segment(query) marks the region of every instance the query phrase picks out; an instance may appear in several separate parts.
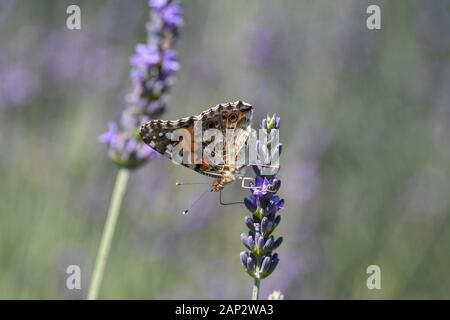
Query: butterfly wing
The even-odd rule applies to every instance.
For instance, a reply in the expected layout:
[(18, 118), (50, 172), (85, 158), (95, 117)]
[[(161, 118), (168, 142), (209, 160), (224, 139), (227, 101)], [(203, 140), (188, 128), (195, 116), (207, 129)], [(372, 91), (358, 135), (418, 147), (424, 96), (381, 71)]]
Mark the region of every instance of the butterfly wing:
[[(158, 152), (172, 160), (176, 158), (177, 154), (180, 150), (187, 151), (192, 156), (191, 161), (176, 161), (177, 163), (189, 168), (204, 175), (217, 178), (222, 177), (225, 170), (230, 170), (230, 166), (225, 162), (219, 164), (210, 162), (203, 158), (203, 150), (213, 141), (203, 140), (203, 134), (210, 129), (217, 129), (221, 131), (225, 140), (225, 145), (223, 145), (223, 159), (235, 159), (245, 146), (251, 129), (252, 107), (250, 104), (240, 101), (233, 103), (220, 104), (203, 112), (197, 116), (188, 117), (173, 121), (157, 120), (152, 120), (141, 126), (140, 134), (143, 141)], [(236, 134), (230, 142), (226, 138), (227, 130), (235, 130)], [(195, 143), (195, 136), (199, 130), (202, 134), (200, 145)], [(232, 154), (227, 158), (228, 153)]]
[[(245, 115), (241, 118), (239, 123), (230, 131), (228, 135), (224, 133), (226, 144), (224, 151), (224, 159), (226, 159), (226, 164), (229, 166), (233, 166), (236, 172), (241, 171), (246, 165), (245, 161), (247, 146), (247, 142), (252, 132), (251, 129), (251, 123), (252, 113), (250, 113)], [(224, 130), (228, 130), (231, 128), (227, 125)]]
[(191, 117), (174, 121), (156, 120), (152, 120), (141, 126), (140, 131), (140, 135), (143, 141), (148, 145), (159, 153), (171, 159), (173, 158), (172, 150), (180, 141), (174, 140), (173, 135), (175, 131), (180, 129), (184, 129), (191, 131), (190, 129), (193, 128), (195, 117)]

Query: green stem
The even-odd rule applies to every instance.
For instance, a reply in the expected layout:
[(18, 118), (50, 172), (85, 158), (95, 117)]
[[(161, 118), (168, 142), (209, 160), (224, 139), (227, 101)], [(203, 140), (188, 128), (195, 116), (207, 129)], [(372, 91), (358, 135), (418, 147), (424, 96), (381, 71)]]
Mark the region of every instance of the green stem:
[(103, 279), (105, 267), (107, 262), (114, 233), (120, 211), (122, 200), (123, 200), (129, 176), (129, 170), (121, 168), (118, 172), (115, 185), (108, 212), (97, 256), (90, 287), (88, 295), (88, 300), (97, 300), (99, 291)]
[(252, 300), (257, 300), (259, 299), (260, 283), (261, 280), (255, 278), (252, 292)]

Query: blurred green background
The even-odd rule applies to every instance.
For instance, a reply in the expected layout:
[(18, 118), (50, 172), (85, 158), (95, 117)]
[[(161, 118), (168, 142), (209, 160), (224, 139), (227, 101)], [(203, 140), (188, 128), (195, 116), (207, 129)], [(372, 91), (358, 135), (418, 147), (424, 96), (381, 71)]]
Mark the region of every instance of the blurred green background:
[[(216, 1), (184, 0), (185, 22), (177, 48), (181, 66), (165, 118), (170, 119), (196, 114), (218, 103), (242, 99), (255, 105), (255, 127), (268, 111), (282, 116), (281, 138), (284, 145), (279, 176), (283, 182), (280, 193), (287, 201), (277, 233), (286, 239), (279, 250), (280, 264), (272, 276), (262, 282), (262, 298), (277, 288), (289, 299), (373, 299), (450, 298), (450, 232), (450, 1), (282, 0)], [(105, 131), (107, 122), (118, 119), (131, 84), (129, 77), (129, 59), (136, 43), (145, 41), (145, 24), (149, 16), (146, 0), (60, 1), (0, 0), (0, 299), (68, 299), (85, 298), (117, 170), (96, 138)], [(100, 298), (151, 299), (229, 299), (250, 297), (252, 282), (239, 263), (239, 253), (243, 248), (238, 235), (246, 230), (242, 219), (247, 213), (243, 206), (220, 207), (216, 194), (208, 194), (186, 217), (180, 214), (202, 191), (175, 187), (175, 181), (209, 181), (164, 159), (156, 160), (132, 174), (117, 228)], [(66, 7), (77, 3), (82, 9), (82, 30), (66, 30)], [(73, 263), (81, 267), (82, 290), (66, 290), (66, 268)], [(378, 4), (382, 11), (382, 30), (366, 29), (367, 5)], [(366, 268), (373, 263), (381, 268), (381, 290), (366, 289)], [(239, 200), (248, 193), (235, 184), (226, 189), (226, 200)]]

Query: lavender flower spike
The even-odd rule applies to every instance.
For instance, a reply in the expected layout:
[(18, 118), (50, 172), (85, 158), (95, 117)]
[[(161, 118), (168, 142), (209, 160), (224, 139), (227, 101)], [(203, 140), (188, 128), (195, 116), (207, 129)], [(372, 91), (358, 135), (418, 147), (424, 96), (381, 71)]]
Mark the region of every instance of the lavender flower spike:
[(179, 2), (175, 0), (150, 0), (149, 5), (151, 9), (150, 20), (147, 25), (147, 43), (137, 44), (134, 55), (130, 59), (132, 68), (130, 75), (132, 82), (133, 90), (127, 97), (127, 106), (124, 110), (119, 123), (110, 124), (108, 131), (99, 137), (100, 142), (105, 143), (108, 149), (108, 153), (113, 162), (120, 167), (131, 169), (137, 168), (158, 155), (158, 153), (142, 142), (137, 132), (140, 125), (151, 119), (160, 116), (165, 110), (170, 90), (174, 82), (174, 74), (180, 68), (176, 51), (172, 48), (179, 35), (179, 29), (183, 23), (183, 10)]
[(133, 89), (127, 98), (127, 105), (122, 113), (119, 123), (109, 123), (107, 132), (99, 136), (99, 141), (107, 145), (109, 157), (119, 168), (104, 227), (93, 271), (87, 299), (94, 300), (98, 298), (109, 253), (131, 169), (137, 168), (144, 164), (150, 159), (156, 157), (158, 153), (141, 141), (138, 131), (141, 125), (150, 119), (158, 116), (165, 110), (167, 99), (170, 89), (174, 82), (174, 74), (179, 68), (176, 52), (172, 49), (179, 32), (179, 28), (183, 24), (182, 8), (177, 0), (150, 0), (149, 5), (151, 9), (150, 20), (147, 25), (147, 43), (136, 45), (136, 53), (130, 58), (132, 67), (131, 74)]
[[(272, 252), (281, 245), (283, 238), (281, 237), (275, 238), (272, 234), (280, 222), (281, 217), (278, 213), (284, 206), (284, 200), (274, 194), (279, 190), (281, 183), (279, 179), (274, 175), (262, 175), (263, 169), (259, 166), (255, 164), (254, 169), (256, 175), (255, 182), (252, 184), (250, 189), (252, 193), (243, 200), (246, 207), (252, 214), (244, 219), (248, 232), (241, 235), (241, 241), (249, 252), (241, 252), (240, 257), (245, 270), (249, 275), (255, 279), (252, 299), (258, 299), (260, 281), (269, 276), (275, 269), (279, 260), (277, 254)], [(263, 120), (262, 124), (262, 128), (267, 130), (268, 137), (272, 130), (279, 130), (281, 121), (280, 118), (274, 115)], [(270, 150), (274, 148), (269, 141), (265, 147)], [(274, 147), (279, 149), (279, 153), (281, 153), (281, 144)]]

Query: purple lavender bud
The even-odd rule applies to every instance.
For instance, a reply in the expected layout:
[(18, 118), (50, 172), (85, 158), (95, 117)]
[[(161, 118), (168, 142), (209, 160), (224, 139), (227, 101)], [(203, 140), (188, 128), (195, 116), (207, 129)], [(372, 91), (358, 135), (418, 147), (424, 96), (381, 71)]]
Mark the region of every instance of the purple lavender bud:
[(270, 189), (271, 189), (273, 193), (276, 193), (279, 189), (281, 186), (281, 181), (279, 179), (275, 178), (272, 181)]
[(250, 234), (247, 238), (247, 241), (248, 247), (250, 250), (254, 250), (255, 245), (255, 241), (253, 237)]
[(265, 118), (262, 121), (261, 127), (264, 129), (269, 129), (271, 121), (272, 121), (272, 117), (268, 116), (270, 115), (268, 113)]
[(280, 215), (276, 215), (278, 216), (274, 219), (273, 224), (273, 228), (276, 228), (280, 222), (281, 218), (281, 217)]
[(275, 124), (274, 128), (276, 129), (280, 129), (281, 122), (281, 118), (280, 117), (276, 117), (275, 120)]
[(253, 272), (255, 271), (255, 262), (256, 260), (249, 256), (247, 259), (246, 264), (247, 270)]
[(247, 216), (244, 219), (245, 223), (249, 230), (250, 230), (254, 232), (255, 232), (255, 228), (254, 221), (251, 217)]
[(244, 245), (245, 245), (247, 237), (247, 234), (243, 233), (241, 233), (240, 238)]
[(244, 199), (244, 203), (248, 210), (253, 213), (255, 212), (257, 208), (256, 198), (253, 194), (245, 198)]
[(260, 275), (260, 278), (263, 279), (267, 277), (272, 274), (278, 264), (279, 260), (276, 254), (272, 257), (268, 256), (265, 258), (268, 258), (269, 262), (265, 265), (268, 267), (265, 267), (264, 272), (263, 271)]
[(275, 227), (274, 228), (274, 223), (269, 219), (268, 223), (267, 224), (266, 230), (264, 234), (265, 236), (269, 236), (273, 231)]
[(253, 250), (254, 246), (254, 241), (252, 237), (250, 236), (248, 236), (244, 233), (242, 233), (240, 237), (241, 241), (246, 248), (250, 250)]
[(138, 44), (136, 47), (136, 52), (130, 59), (132, 65), (139, 70), (145, 71), (149, 68), (154, 66), (160, 62), (160, 55), (157, 47), (153, 45), (147, 44)]
[(275, 213), (284, 208), (284, 199), (282, 199), (278, 196), (273, 194), (269, 200), (266, 210), (269, 212), (274, 214)]
[(273, 250), (274, 238), (273, 236), (270, 236), (265, 243), (263, 247), (263, 251), (266, 253), (271, 252)]
[(162, 9), (162, 15), (164, 23), (168, 25), (169, 27), (174, 28), (178, 28), (182, 26), (183, 24), (183, 10), (181, 6), (177, 3), (171, 3), (166, 6), (166, 7)]
[(276, 211), (278, 211), (282, 209), (284, 209), (284, 201), (285, 203), (284, 199), (282, 199), (276, 203), (275, 207)]
[(278, 239), (274, 241), (272, 245), (272, 249), (270, 250), (275, 250), (280, 246), (283, 241), (283, 237), (279, 237)]
[(112, 122), (111, 121), (108, 125), (108, 131), (100, 135), (98, 139), (99, 139), (99, 141), (108, 145), (108, 146), (113, 145), (117, 143), (118, 135), (118, 126), (116, 123)]
[(240, 253), (240, 259), (242, 264), (245, 268), (247, 267), (247, 263), (248, 255), (247, 253), (243, 251), (243, 252)]
[(262, 121), (262, 127), (263, 129), (267, 129), (268, 128), (267, 125), (267, 120), (265, 117)]
[(149, 6), (155, 9), (161, 9), (167, 4), (168, 0), (149, 0)]
[(276, 253), (272, 256), (270, 266), (268, 272), (267, 270), (267, 274), (266, 277), (270, 275), (275, 269), (278, 264), (279, 261), (278, 256)]
[(167, 73), (172, 73), (179, 70), (180, 66), (179, 62), (177, 60), (177, 54), (175, 50), (169, 50), (164, 53), (163, 60), (163, 70)]
[(127, 141), (127, 142), (124, 149), (124, 153), (127, 155), (130, 155), (137, 149), (138, 143), (135, 139), (132, 138)]
[(275, 220), (278, 215), (275, 213), (274, 212), (270, 212), (267, 216), (268, 217), (270, 221), (275, 221)]
[(267, 217), (264, 217), (261, 221), (261, 230), (262, 234), (266, 235), (266, 234), (270, 233), (269, 226), (270, 221), (269, 220)]
[[(146, 105), (145, 109), (154, 116), (161, 114), (165, 111), (166, 103), (160, 100), (155, 100), (157, 101), (150, 102), (150, 103)], [(156, 88), (155, 86), (154, 88)]]
[(258, 252), (263, 250), (264, 242), (264, 237), (259, 234), (256, 234), (255, 239), (257, 247)]
[(268, 256), (266, 256), (263, 260), (261, 266), (261, 272), (263, 275), (267, 273), (270, 267), (271, 263), (271, 258)]

